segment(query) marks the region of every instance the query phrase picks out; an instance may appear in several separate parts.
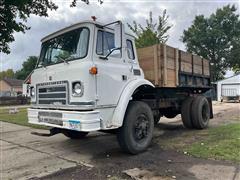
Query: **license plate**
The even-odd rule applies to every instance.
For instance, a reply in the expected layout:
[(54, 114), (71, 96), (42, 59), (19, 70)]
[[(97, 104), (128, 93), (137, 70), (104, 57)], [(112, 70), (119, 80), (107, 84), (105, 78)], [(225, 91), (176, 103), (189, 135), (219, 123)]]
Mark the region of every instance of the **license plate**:
[(72, 129), (80, 129), (80, 122), (79, 121), (69, 120), (69, 127)]

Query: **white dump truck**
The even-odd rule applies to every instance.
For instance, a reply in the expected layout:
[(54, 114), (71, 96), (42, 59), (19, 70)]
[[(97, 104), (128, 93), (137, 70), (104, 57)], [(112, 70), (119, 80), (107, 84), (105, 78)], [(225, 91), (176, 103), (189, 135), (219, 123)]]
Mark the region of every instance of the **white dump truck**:
[(146, 150), (150, 143), (153, 135), (154, 124), (158, 122), (161, 116), (172, 118), (181, 113), (183, 123), (186, 128), (201, 129), (206, 128), (212, 115), (212, 108), (211, 99), (204, 96), (205, 92), (211, 89), (210, 85), (209, 62), (199, 57), (162, 44), (136, 50), (133, 36), (125, 33), (123, 22), (118, 21), (107, 24), (103, 24), (93, 21), (85, 21), (67, 27), (49, 35), (42, 39), (41, 53), (36, 67), (31, 76), (30, 94), (31, 98), (31, 106), (28, 110), (29, 123), (52, 127), (49, 134), (33, 133), (39, 135), (51, 136), (60, 132), (70, 138), (83, 138), (90, 132), (94, 131), (115, 132), (120, 146), (127, 153), (136, 154)]

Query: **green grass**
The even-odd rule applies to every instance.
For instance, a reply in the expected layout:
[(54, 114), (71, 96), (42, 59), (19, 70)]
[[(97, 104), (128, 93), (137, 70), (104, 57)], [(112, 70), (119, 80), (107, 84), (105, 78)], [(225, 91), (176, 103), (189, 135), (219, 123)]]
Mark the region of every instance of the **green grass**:
[(184, 147), (184, 149), (183, 150), (191, 155), (198, 157), (200, 157), (212, 159), (225, 160), (229, 160), (233, 161), (240, 162), (240, 123), (233, 123), (235, 124), (230, 124), (221, 126), (216, 128), (210, 128), (208, 132), (208, 136), (201, 141), (196, 142), (188, 146)]
[(35, 128), (46, 129), (46, 127), (37, 125), (29, 124), (28, 122), (27, 113), (27, 109), (25, 108), (18, 108), (19, 112), (15, 114), (9, 114), (9, 109), (0, 109), (0, 121), (8, 122), (11, 123), (20, 125), (27, 126)]
[(225, 125), (221, 125), (218, 127), (214, 127), (202, 130), (190, 130), (184, 131), (177, 136), (165, 137), (159, 140), (159, 143), (163, 149), (167, 150), (172, 149), (179, 151), (192, 156), (209, 159), (223, 160), (227, 160), (236, 162), (240, 162), (240, 125), (239, 120), (235, 123)]

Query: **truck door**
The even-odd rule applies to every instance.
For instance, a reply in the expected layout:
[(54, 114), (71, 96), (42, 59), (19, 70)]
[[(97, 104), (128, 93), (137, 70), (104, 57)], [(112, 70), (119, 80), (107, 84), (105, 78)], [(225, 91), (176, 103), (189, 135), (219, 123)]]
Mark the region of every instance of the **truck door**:
[(96, 50), (95, 55), (96, 53), (95, 63), (98, 69), (97, 80), (97, 99), (98, 97), (97, 105), (102, 106), (111, 107), (116, 105), (123, 90), (126, 85), (130, 80), (131, 76), (131, 65), (128, 60), (122, 57), (126, 57), (121, 54), (126, 52), (121, 52), (121, 50), (117, 50), (113, 51), (111, 55), (109, 55), (107, 60), (101, 59), (101, 57), (105, 57), (111, 50), (115, 48), (114, 41), (114, 34), (108, 31), (97, 30), (96, 35), (97, 35), (96, 40)]

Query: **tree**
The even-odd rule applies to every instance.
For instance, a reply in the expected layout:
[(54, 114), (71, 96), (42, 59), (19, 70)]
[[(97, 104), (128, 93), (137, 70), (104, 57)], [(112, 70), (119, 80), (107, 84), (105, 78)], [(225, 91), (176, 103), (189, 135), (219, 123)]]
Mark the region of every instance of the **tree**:
[(36, 66), (38, 59), (38, 57), (36, 56), (29, 56), (27, 60), (24, 63), (23, 61), (22, 68), (22, 69), (18, 71), (16, 71), (15, 76), (18, 80), (19, 79), (25, 80), (29, 74), (33, 71)]
[(167, 33), (172, 26), (168, 24), (168, 20), (169, 16), (166, 14), (166, 10), (164, 10), (162, 15), (158, 17), (158, 23), (154, 23), (153, 20), (152, 16), (152, 12), (149, 13), (149, 19), (146, 20), (146, 26), (144, 27), (140, 24), (139, 24), (135, 21), (133, 21), (133, 25), (128, 24), (128, 26), (133, 33), (135, 33), (136, 37), (135, 44), (136, 42), (136, 47), (139, 48), (148, 46), (153, 45), (157, 43), (166, 43), (169, 37), (169, 35), (167, 35)]
[(232, 69), (235, 73), (236, 74), (240, 73), (240, 35), (239, 38), (234, 41), (233, 43), (233, 47), (232, 47), (230, 56), (232, 56), (229, 59), (230, 62), (229, 63), (230, 67), (232, 67)]
[[(9, 43), (13, 42), (15, 40), (13, 34), (15, 32), (20, 32), (25, 33), (25, 31), (30, 29), (30, 27), (26, 25), (27, 19), (31, 16), (29, 15), (34, 15), (47, 17), (48, 15), (48, 10), (55, 10), (58, 8), (57, 5), (50, 0), (0, 0), (0, 40), (0, 53), (2, 52), (8, 54), (10, 53)], [(76, 0), (72, 0), (72, 2), (71, 6), (76, 6)], [(88, 4), (90, 0), (80, 0)], [(101, 0), (99, 0), (100, 4), (104, 2)]]
[[(76, 7), (77, 0), (72, 0), (72, 2), (70, 6), (72, 7)], [(80, 0), (86, 3), (87, 4), (89, 4), (89, 0)], [(98, 1), (101, 5), (103, 2), (103, 0), (98, 0)]]
[(233, 5), (228, 5), (216, 10), (217, 11), (209, 16), (211, 17), (205, 17), (201, 15), (196, 16), (194, 20), (192, 25), (186, 30), (184, 30), (183, 35), (181, 40), (184, 42), (189, 52), (196, 54), (210, 60), (212, 67), (212, 71), (213, 81), (219, 80), (223, 78), (227, 70), (234, 68), (236, 69), (240, 67), (240, 51), (239, 47), (240, 29), (240, 24), (239, 15), (237, 12), (237, 8)]
[(14, 76), (14, 71), (12, 69), (8, 69), (5, 71), (0, 72), (0, 80), (6, 78), (13, 78)]
[(25, 33), (26, 29), (27, 30), (31, 28), (26, 25), (27, 18), (32, 14), (40, 16), (48, 16), (47, 10), (56, 10), (57, 6), (52, 2), (48, 0), (19, 0), (15, 1), (11, 0), (1, 0), (0, 5), (0, 27), (1, 25), (0, 32), (0, 52), (6, 53), (9, 54), (10, 52), (9, 43), (14, 41), (14, 38), (13, 33), (16, 32), (21, 32)]

